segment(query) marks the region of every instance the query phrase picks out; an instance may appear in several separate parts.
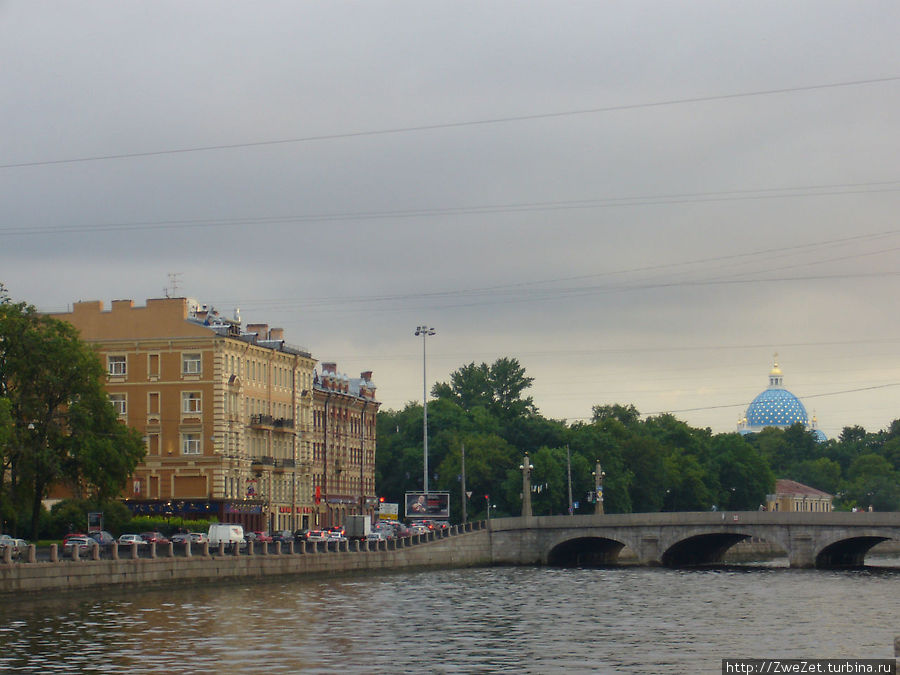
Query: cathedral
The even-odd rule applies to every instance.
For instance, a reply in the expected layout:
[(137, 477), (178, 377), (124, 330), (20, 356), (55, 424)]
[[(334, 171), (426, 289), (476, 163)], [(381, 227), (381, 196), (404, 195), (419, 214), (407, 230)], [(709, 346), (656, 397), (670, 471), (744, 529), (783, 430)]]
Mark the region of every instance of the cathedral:
[(810, 422), (805, 408), (801, 401), (783, 386), (783, 375), (778, 363), (776, 354), (769, 376), (769, 387), (755, 397), (748, 407), (743, 417), (739, 422), (737, 430), (740, 434), (756, 433), (767, 427), (774, 427), (784, 429), (798, 423), (815, 434), (818, 441), (822, 442), (826, 440), (825, 434), (818, 429), (815, 415)]

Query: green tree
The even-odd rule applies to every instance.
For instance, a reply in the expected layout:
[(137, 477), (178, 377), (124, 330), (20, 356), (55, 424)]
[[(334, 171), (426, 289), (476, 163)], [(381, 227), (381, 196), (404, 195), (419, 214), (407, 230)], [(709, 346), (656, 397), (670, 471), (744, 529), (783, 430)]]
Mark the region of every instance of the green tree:
[(639, 422), (640, 414), (633, 404), (626, 405), (616, 404), (610, 405), (597, 405), (592, 408), (593, 422), (601, 422), (610, 419), (615, 419), (627, 427), (631, 427)]
[(434, 397), (452, 399), (464, 410), (468, 412), (480, 407), (489, 410), (497, 419), (506, 420), (536, 413), (532, 397), (523, 397), (523, 392), (531, 386), (534, 379), (525, 375), (525, 370), (515, 358), (502, 357), (489, 366), (485, 363), (476, 366), (473, 362), (453, 372), (449, 383), (437, 383), (432, 390)]
[(837, 461), (825, 457), (807, 460), (796, 464), (791, 474), (792, 479), (820, 490), (833, 494), (838, 493), (841, 477), (841, 468)]
[(27, 499), (32, 538), (37, 536), (43, 500), (52, 486), (65, 480), (78, 483), (100, 495), (108, 496), (119, 493), (145, 451), (139, 435), (122, 429), (103, 389), (104, 370), (96, 353), (80, 340), (75, 329), (69, 324), (38, 313), (33, 307), (22, 303), (3, 302), (0, 306), (0, 395), (9, 398), (14, 430), (9, 463), (9, 483), (0, 486), (13, 496)]
[(718, 484), (718, 499), (716, 503), (719, 507), (734, 510), (754, 510), (766, 501), (766, 495), (772, 493), (775, 483), (775, 476), (763, 457), (746, 439), (738, 433), (716, 435), (712, 440), (712, 455), (710, 472)]
[(887, 459), (875, 453), (868, 453), (858, 457), (851, 465), (848, 470), (847, 497), (852, 502), (864, 509), (870, 506), (879, 511), (889, 511), (900, 510), (900, 472), (895, 471)]

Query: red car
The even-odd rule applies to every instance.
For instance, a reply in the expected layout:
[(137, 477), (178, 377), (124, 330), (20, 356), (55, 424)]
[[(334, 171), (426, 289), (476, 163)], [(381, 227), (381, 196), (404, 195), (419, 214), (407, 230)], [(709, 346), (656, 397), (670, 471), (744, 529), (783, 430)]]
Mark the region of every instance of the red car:
[(245, 539), (248, 541), (253, 541), (257, 543), (262, 543), (264, 542), (271, 543), (274, 541), (272, 537), (265, 532), (261, 531), (253, 531), (246, 534)]
[(169, 539), (164, 536), (161, 532), (145, 532), (140, 535), (142, 539), (148, 543), (155, 543), (159, 546), (160, 545), (164, 545), (169, 543)]
[(88, 538), (88, 535), (83, 533), (69, 533), (64, 536), (63, 541), (63, 547), (66, 547), (70, 539), (75, 537), (84, 538)]

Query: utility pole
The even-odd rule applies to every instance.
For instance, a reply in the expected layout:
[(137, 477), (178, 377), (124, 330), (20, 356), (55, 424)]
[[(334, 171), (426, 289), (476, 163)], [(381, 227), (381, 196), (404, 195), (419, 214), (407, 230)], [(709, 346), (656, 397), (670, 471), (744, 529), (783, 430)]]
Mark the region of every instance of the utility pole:
[(595, 514), (600, 515), (604, 515), (603, 490), (603, 481), (605, 477), (605, 472), (602, 471), (602, 468), (599, 460), (597, 460), (595, 466), (595, 470), (593, 473), (595, 485)]
[(568, 490), (568, 505), (569, 515), (573, 517), (574, 513), (572, 491), (571, 462), (571, 457), (569, 445), (566, 445), (567, 457)]
[(467, 521), (467, 505), (468, 495), (466, 491), (466, 482), (465, 459), (465, 453), (464, 442), (461, 446), (461, 474), (462, 518), (462, 522), (464, 525)]

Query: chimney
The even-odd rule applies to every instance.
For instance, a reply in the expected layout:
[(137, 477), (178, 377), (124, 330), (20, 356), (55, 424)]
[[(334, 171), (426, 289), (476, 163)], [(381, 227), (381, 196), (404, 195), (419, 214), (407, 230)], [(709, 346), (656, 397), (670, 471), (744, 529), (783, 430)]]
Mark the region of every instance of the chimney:
[(323, 374), (336, 374), (337, 366), (335, 362), (323, 362), (322, 365)]
[(272, 340), (279, 340), (279, 341), (284, 339), (284, 328), (271, 328), (269, 331), (269, 339)]
[(372, 379), (372, 376), (373, 372), (371, 371), (365, 371), (360, 374), (360, 378), (365, 381), (369, 383)]
[(260, 340), (264, 340), (268, 339), (268, 324), (247, 324), (247, 333), (255, 333)]

